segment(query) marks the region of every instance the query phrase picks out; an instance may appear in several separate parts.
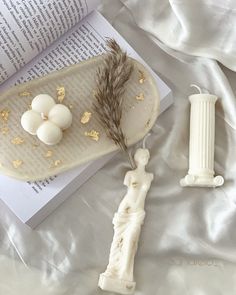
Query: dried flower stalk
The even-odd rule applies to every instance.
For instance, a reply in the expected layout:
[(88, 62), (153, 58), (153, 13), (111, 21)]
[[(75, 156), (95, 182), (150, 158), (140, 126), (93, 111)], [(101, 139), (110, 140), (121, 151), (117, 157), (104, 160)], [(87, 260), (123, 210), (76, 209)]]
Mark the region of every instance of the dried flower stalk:
[(99, 68), (97, 72), (97, 86), (96, 93), (94, 94), (96, 101), (94, 104), (94, 108), (98, 115), (100, 120), (106, 131), (108, 137), (125, 152), (127, 153), (132, 167), (134, 168), (135, 166), (133, 159), (129, 153), (127, 147), (126, 138), (123, 132), (121, 125), (123, 98), (126, 84), (132, 74), (133, 68), (133, 63), (128, 57), (126, 53), (122, 51), (120, 47), (113, 38), (107, 40), (108, 51), (104, 59), (104, 63), (103, 67)]

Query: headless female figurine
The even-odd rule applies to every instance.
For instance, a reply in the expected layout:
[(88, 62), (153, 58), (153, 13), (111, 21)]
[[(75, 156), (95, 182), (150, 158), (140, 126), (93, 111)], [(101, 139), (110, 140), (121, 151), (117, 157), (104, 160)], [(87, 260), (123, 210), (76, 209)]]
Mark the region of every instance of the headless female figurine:
[(124, 197), (119, 206), (118, 211), (114, 216), (113, 220), (114, 228), (114, 235), (111, 247), (109, 259), (109, 263), (105, 272), (101, 274), (98, 285), (103, 290), (115, 292), (123, 294), (131, 294), (134, 292), (136, 283), (133, 280), (133, 275), (134, 259), (137, 249), (138, 242), (141, 229), (145, 216), (144, 208), (146, 196), (154, 176), (153, 174), (145, 172), (145, 167), (149, 161), (150, 155), (148, 149), (138, 149), (135, 154), (134, 159), (137, 166), (136, 170), (128, 171), (125, 176), (124, 183), (128, 188), (127, 193)]

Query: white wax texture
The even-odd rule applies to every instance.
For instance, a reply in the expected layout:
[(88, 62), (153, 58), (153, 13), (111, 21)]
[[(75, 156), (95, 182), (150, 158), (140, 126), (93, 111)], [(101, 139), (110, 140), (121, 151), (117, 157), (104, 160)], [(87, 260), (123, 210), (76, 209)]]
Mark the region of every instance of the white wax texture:
[(71, 124), (72, 122), (72, 115), (69, 109), (64, 105), (60, 104), (56, 104), (49, 112), (48, 117), (49, 120), (58, 126), (63, 130), (67, 129)]
[(33, 110), (39, 113), (43, 113), (46, 116), (48, 116), (49, 112), (55, 104), (55, 102), (53, 98), (47, 94), (38, 94), (33, 100), (31, 104)]
[(60, 142), (62, 138), (63, 135), (61, 129), (56, 125), (50, 121), (44, 121), (37, 130), (37, 135), (39, 139), (43, 142), (48, 145), (54, 145)]
[(25, 130), (29, 133), (33, 135), (35, 135), (37, 134), (37, 130), (42, 123), (43, 121), (42, 116), (38, 113), (34, 111), (30, 110), (24, 113), (21, 118), (21, 124), (24, 129)]
[(39, 94), (33, 99), (32, 104), (32, 110), (29, 110), (24, 113), (21, 118), (21, 124), (24, 130), (33, 135), (37, 135), (39, 139), (43, 142), (48, 145), (54, 145), (60, 142), (63, 136), (62, 130), (64, 130), (70, 127), (72, 123), (72, 116), (71, 112), (67, 106), (60, 104), (56, 104), (53, 98), (47, 94)]

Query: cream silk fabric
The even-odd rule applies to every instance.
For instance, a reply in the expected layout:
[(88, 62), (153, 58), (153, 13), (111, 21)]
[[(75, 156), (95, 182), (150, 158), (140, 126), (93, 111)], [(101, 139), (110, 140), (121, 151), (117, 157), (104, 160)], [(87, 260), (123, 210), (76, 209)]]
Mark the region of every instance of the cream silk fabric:
[[(146, 216), (142, 231), (135, 265), (136, 295), (236, 295), (236, 186), (235, 182), (236, 168), (235, 160), (236, 154), (236, 74), (228, 69), (236, 70), (236, 1), (197, 1), (133, 0), (120, 2), (106, 0), (100, 9), (105, 16), (142, 56), (173, 90), (175, 101), (174, 105), (159, 117), (157, 124), (148, 143), (151, 153), (151, 159), (148, 170), (156, 175), (146, 201)], [(122, 181), (129, 165), (120, 153), (85, 184), (70, 198), (33, 231), (22, 225), (1, 203), (0, 208), (0, 294), (9, 295), (29, 294), (34, 295), (75, 295), (106, 294), (96, 288), (99, 274), (104, 271), (107, 264), (110, 245), (113, 235), (112, 218), (125, 191)], [(188, 97), (194, 91), (188, 87), (191, 83), (195, 83), (220, 97), (216, 106), (216, 130), (215, 171), (225, 177), (225, 186), (216, 189), (200, 188), (181, 188), (178, 181), (186, 174), (188, 166), (189, 106)], [(225, 65), (219, 65), (216, 59)]]

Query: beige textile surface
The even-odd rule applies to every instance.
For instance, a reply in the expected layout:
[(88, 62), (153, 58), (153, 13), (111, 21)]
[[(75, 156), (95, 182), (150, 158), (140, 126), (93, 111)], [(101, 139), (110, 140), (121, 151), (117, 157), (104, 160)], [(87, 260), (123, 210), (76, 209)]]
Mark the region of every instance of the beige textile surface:
[[(235, 64), (235, 1), (180, 1), (152, 0), (142, 1), (121, 1), (104, 1), (102, 12), (124, 36), (173, 90), (176, 103), (158, 119), (158, 124), (148, 142), (151, 153), (151, 159), (148, 170), (156, 175), (146, 202), (146, 216), (142, 231), (135, 265), (136, 295), (236, 295), (236, 235), (235, 231), (236, 217), (235, 207), (236, 197), (235, 171), (236, 137), (236, 109), (235, 104), (236, 74), (215, 62), (215, 46), (220, 53), (220, 61), (233, 69)], [(0, 210), (0, 254), (0, 294), (8, 295), (31, 294), (75, 295), (106, 294), (97, 289), (98, 276), (106, 267), (111, 240), (113, 235), (112, 218), (125, 191), (123, 184), (124, 175), (128, 168), (126, 160), (119, 154), (81, 188), (34, 231), (28, 229), (17, 221), (1, 203)], [(186, 174), (188, 163), (188, 138), (189, 104), (187, 97), (193, 91), (188, 87), (192, 83), (200, 85), (219, 97), (216, 109), (216, 130), (215, 171), (225, 177), (225, 183), (223, 187), (215, 189), (203, 188), (181, 188), (178, 181)], [(163, 38), (163, 27), (166, 31)], [(164, 42), (173, 48), (167, 47)]]

